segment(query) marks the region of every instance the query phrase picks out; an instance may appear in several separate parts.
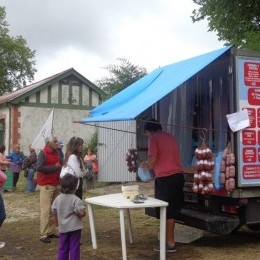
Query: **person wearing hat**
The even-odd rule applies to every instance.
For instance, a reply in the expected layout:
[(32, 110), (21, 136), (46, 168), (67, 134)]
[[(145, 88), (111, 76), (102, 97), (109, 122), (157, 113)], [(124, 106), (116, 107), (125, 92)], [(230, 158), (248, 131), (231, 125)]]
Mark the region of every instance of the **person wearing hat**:
[(58, 141), (58, 153), (62, 163), (64, 162), (64, 153), (62, 149), (63, 149), (64, 145), (65, 144), (61, 141)]

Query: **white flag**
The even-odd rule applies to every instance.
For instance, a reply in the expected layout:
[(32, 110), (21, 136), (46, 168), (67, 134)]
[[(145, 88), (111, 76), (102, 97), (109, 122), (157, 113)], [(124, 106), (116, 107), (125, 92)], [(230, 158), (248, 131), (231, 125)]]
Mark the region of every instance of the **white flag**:
[(32, 145), (33, 148), (36, 149), (40, 150), (44, 148), (45, 144), (45, 138), (49, 136), (51, 136), (52, 132), (53, 120), (53, 116), (54, 110), (53, 108), (48, 118), (37, 136), (33, 142)]

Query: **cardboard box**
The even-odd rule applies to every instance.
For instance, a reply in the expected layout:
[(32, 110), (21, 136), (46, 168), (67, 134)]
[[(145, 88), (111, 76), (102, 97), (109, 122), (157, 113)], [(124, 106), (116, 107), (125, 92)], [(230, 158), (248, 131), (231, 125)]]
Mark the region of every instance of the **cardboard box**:
[(132, 199), (137, 195), (139, 195), (139, 185), (130, 185), (128, 186), (122, 186), (121, 189), (122, 187), (122, 192), (125, 198), (128, 199)]

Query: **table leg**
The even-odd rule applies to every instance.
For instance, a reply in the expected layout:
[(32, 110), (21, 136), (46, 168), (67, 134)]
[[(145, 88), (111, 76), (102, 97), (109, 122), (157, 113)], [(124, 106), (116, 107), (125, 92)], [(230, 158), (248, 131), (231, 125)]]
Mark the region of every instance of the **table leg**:
[(92, 245), (93, 249), (97, 249), (97, 241), (96, 236), (95, 225), (94, 221), (93, 208), (91, 204), (87, 203), (88, 211), (89, 221), (90, 225), (91, 237), (92, 241)]
[(121, 240), (122, 254), (123, 260), (127, 260), (126, 247), (125, 229), (124, 213), (124, 209), (119, 209), (120, 217), (120, 224)]
[(131, 210), (127, 209), (126, 210), (127, 215), (128, 223), (129, 237), (130, 243), (133, 243), (132, 227), (131, 220), (130, 211)]
[(165, 260), (166, 258), (166, 207), (160, 207), (160, 260)]

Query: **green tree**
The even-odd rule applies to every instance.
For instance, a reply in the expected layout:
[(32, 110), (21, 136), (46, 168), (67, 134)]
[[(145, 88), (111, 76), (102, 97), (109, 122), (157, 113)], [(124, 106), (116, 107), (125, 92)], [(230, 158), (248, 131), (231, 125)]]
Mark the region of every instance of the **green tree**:
[(114, 95), (130, 85), (139, 79), (147, 74), (147, 73), (146, 69), (132, 64), (125, 58), (118, 58), (117, 60), (121, 63), (118, 65), (108, 65), (108, 66), (104, 68), (109, 71), (110, 75), (110, 77), (106, 77), (102, 79), (97, 81), (96, 84), (102, 89), (104, 93), (102, 97), (103, 102), (104, 101), (108, 99)]
[(260, 0), (246, 0), (242, 1), (236, 0), (193, 0), (193, 2), (200, 6), (198, 9), (194, 9), (191, 17), (193, 22), (201, 21), (205, 19), (208, 21), (209, 31), (213, 31), (217, 32), (218, 39), (221, 40), (226, 41), (227, 44), (231, 44), (244, 49), (260, 51)]
[(96, 153), (97, 151), (97, 144), (98, 146), (97, 141), (97, 132), (95, 132), (92, 136), (90, 140), (87, 144), (86, 152), (87, 154), (87, 149), (90, 148), (94, 150)]
[(31, 51), (27, 45), (26, 40), (22, 36), (10, 37), (9, 34), (8, 24), (6, 20), (5, 21), (6, 15), (5, 8), (0, 6), (0, 94), (13, 91), (13, 90), (21, 88), (25, 85), (27, 81), (31, 82), (34, 78), (34, 74), (37, 70), (34, 68), (35, 62), (34, 58), (35, 56), (35, 51)]

